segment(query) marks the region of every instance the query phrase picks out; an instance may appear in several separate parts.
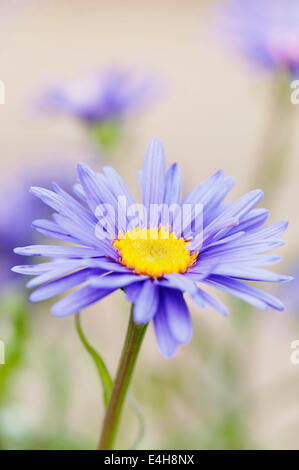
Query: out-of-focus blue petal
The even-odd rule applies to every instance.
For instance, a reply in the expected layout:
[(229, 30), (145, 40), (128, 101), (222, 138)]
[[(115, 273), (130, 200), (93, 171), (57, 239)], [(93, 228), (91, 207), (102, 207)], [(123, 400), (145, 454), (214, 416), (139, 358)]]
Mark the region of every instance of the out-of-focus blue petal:
[(230, 39), (232, 46), (238, 50), (242, 56), (255, 66), (273, 73), (286, 71), (295, 76), (298, 71), (299, 65), (299, 6), (297, 0), (227, 0), (221, 8), (219, 14), (217, 14), (217, 29), (222, 33), (221, 38), (226, 37)]
[(37, 104), (38, 109), (43, 112), (48, 114), (55, 113), (61, 113), (73, 116), (80, 119), (90, 125), (100, 124), (104, 122), (120, 122), (130, 114), (152, 103), (160, 97), (165, 87), (162, 82), (152, 75), (142, 75), (130, 73), (128, 71), (110, 67), (72, 81), (56, 83), (49, 87), (38, 97)]

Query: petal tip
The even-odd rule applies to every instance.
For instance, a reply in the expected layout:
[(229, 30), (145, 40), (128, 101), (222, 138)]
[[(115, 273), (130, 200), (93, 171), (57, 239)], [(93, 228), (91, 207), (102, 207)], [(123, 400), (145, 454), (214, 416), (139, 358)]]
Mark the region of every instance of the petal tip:
[(56, 317), (62, 317), (63, 315), (58, 307), (57, 308), (55, 304), (51, 309), (50, 311), (53, 316)]
[(162, 351), (160, 347), (159, 350), (161, 354), (164, 358), (169, 360), (170, 359), (171, 359), (177, 354), (178, 348), (177, 346), (174, 350), (168, 350), (170, 351), (163, 350)]
[(89, 167), (85, 164), (81, 162), (80, 161), (77, 165), (77, 173), (78, 175), (87, 174), (85, 173), (90, 174), (91, 171)]
[[(39, 300), (39, 299), (35, 294), (35, 292), (33, 292), (29, 295), (28, 300), (33, 303), (40, 301)], [(28, 287), (28, 285), (25, 286)]]
[(286, 282), (293, 281), (294, 279), (294, 277), (289, 275), (284, 275), (286, 276), (282, 276), (282, 282)]

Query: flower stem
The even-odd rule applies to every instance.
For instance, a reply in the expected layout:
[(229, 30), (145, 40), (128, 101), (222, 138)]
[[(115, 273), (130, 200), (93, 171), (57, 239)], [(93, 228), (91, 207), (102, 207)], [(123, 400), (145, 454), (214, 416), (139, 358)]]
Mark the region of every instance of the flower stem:
[(132, 376), (138, 355), (145, 333), (147, 325), (139, 325), (134, 323), (133, 319), (132, 308), (125, 341), (118, 367), (106, 413), (99, 445), (99, 450), (109, 450), (113, 449), (115, 440), (119, 425), (121, 414), (128, 389)]
[(271, 108), (269, 111), (269, 121), (264, 136), (259, 155), (254, 186), (262, 188), (265, 191), (264, 204), (267, 196), (267, 205), (272, 204), (280, 184), (283, 179), (284, 173), (289, 162), (290, 153), (295, 121), (295, 106), (291, 104), (289, 97), (289, 77), (283, 75), (274, 81), (272, 85)]

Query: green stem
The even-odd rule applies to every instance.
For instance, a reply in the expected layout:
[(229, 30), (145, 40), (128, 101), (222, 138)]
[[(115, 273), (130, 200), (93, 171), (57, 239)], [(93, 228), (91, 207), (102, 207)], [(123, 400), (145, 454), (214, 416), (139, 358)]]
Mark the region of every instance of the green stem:
[(102, 383), (103, 389), (103, 396), (105, 408), (106, 408), (109, 402), (110, 395), (113, 383), (111, 377), (104, 361), (97, 351), (90, 345), (85, 336), (82, 329), (80, 321), (80, 312), (75, 317), (76, 328), (80, 339), (83, 345), (92, 358), (96, 366)]
[(256, 170), (255, 183), (255, 187), (261, 187), (265, 192), (264, 202), (267, 201), (268, 206), (271, 204), (282, 180), (289, 161), (292, 136), (295, 120), (295, 106), (290, 103), (289, 94), (289, 77), (283, 76), (276, 79), (273, 83), (271, 106), (269, 113), (269, 120), (262, 143), (258, 160), (258, 166)]
[(117, 372), (105, 417), (99, 445), (99, 450), (109, 450), (113, 449), (116, 436), (125, 399), (132, 376), (138, 355), (145, 333), (147, 325), (138, 325), (134, 323), (133, 318), (132, 309), (131, 313), (125, 341), (122, 352)]

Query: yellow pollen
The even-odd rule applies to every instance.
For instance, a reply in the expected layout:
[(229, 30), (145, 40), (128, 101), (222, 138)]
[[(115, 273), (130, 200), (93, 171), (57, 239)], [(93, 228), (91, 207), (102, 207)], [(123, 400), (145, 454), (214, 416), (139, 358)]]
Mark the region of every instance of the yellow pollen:
[(193, 266), (199, 252), (191, 254), (188, 248), (189, 242), (181, 238), (177, 238), (175, 233), (160, 227), (155, 229), (137, 228), (124, 234), (119, 232), (118, 238), (114, 240), (113, 246), (119, 253), (121, 262), (136, 273), (143, 275), (148, 275), (154, 278), (159, 278), (165, 274), (174, 273), (183, 273), (191, 266)]

